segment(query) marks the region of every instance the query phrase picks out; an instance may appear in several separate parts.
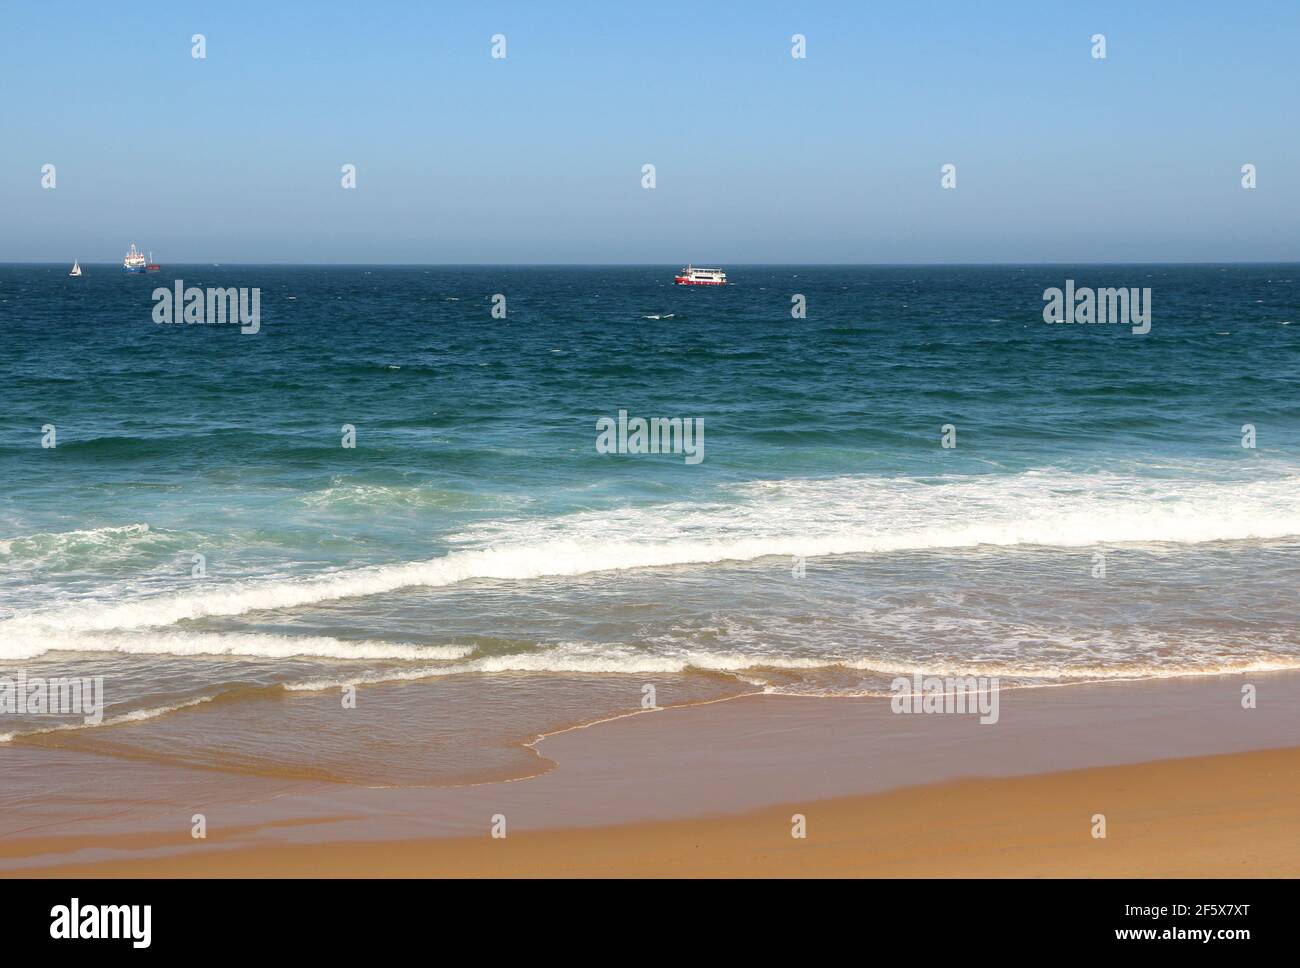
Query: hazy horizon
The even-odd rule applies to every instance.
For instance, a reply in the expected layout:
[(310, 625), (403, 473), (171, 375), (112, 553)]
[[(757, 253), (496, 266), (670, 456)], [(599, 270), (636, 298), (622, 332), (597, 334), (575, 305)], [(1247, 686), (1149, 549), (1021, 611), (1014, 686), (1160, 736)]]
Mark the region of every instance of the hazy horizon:
[[(992, 10), (948, 2), (919, 9), (870, 9), (833, 1), (795, 10), (771, 2), (734, 7), (668, 3), (652, 12), (581, 3), (557, 12), (512, 2), (450, 8), (399, 2), (358, 13), (351, 4), (322, 2), (308, 18), (293, 10), (239, 2), (208, 10), (152, 9), (148, 18), (124, 18), (115, 7), (86, 7), (69, 19), (32, 6), (9, 9), (0, 46), (8, 148), (0, 157), (1, 261), (115, 263), (132, 241), (164, 264), (684, 264), (1018, 264), (1271, 262), (1300, 259), (1295, 227), (1300, 210), (1300, 134), (1290, 122), (1300, 75), (1291, 47), (1300, 30), (1300, 6), (1270, 0), (1242, 13), (1203, 1), (1164, 11), (1110, 2), (1074, 9), (1010, 0)], [(956, 165), (956, 188), (941, 189), (941, 166)], [(1257, 188), (1241, 187), (1244, 164), (1257, 166)], [(356, 165), (356, 188), (341, 187), (343, 165)], [(42, 188), (44, 165), (55, 165), (57, 187)], [(655, 165), (655, 188), (641, 187), (645, 164)], [(804, 36), (806, 58), (791, 57), (794, 35)], [(505, 36), (505, 58), (492, 57), (492, 37)], [(1097, 33), (1106, 38), (1106, 58), (1093, 57)], [(193, 57), (195, 34), (203, 34), (205, 58)]]
[[(1300, 259), (1261, 259), (1257, 260), (1171, 260), (1099, 261), (979, 262), (820, 262), (802, 261), (725, 263), (728, 268), (824, 267), (829, 268), (985, 268), (1113, 266), (1283, 266), (1300, 265)], [(236, 266), (298, 268), (581, 268), (637, 268), (678, 266), (681, 262), (441, 262), (250, 262), (240, 261), (216, 262), (198, 260), (165, 264), (164, 269), (181, 266), (220, 267)], [(42, 260), (0, 261), (0, 265), (63, 267), (63, 262)], [(93, 261), (77, 260), (82, 266), (120, 266), (119, 260)], [(702, 269), (714, 264), (696, 261), (690, 264)]]

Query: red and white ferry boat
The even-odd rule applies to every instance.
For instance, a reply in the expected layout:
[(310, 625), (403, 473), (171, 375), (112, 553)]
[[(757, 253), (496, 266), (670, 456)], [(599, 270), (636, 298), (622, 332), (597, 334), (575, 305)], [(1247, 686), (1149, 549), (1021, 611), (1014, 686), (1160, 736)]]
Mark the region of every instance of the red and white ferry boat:
[(132, 242), (129, 251), (123, 261), (123, 271), (131, 273), (144, 273), (147, 263), (145, 254), (138, 251)]
[(688, 265), (674, 279), (676, 285), (726, 285), (726, 273), (720, 269), (699, 268)]

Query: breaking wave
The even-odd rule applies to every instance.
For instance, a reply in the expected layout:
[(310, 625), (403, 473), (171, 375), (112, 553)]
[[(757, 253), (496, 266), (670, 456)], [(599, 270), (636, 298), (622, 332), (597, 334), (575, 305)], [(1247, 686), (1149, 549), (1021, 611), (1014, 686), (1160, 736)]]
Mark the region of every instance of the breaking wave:
[(297, 636), (253, 633), (152, 631), (147, 633), (99, 633), (65, 632), (0, 642), (0, 659), (11, 660), (32, 658), (51, 652), (105, 652), (137, 655), (218, 656), (257, 658), (293, 658), (297, 657), (354, 660), (455, 660), (469, 655), (475, 650), (469, 646), (431, 646), (371, 641), (353, 641), (317, 636)]
[(909, 479), (854, 477), (825, 480), (759, 482), (733, 488), (734, 501), (674, 504), (495, 522), (456, 540), (479, 545), (427, 560), (347, 569), (315, 577), (240, 580), (196, 591), (173, 592), (109, 603), (89, 602), (19, 614), (0, 622), (0, 656), (59, 632), (114, 631), (166, 626), (187, 620), (290, 608), (388, 593), (407, 588), (447, 586), (478, 579), (522, 581), (634, 569), (750, 561), (770, 556), (814, 557), (980, 547), (1067, 547), (1136, 543), (1182, 543), (1277, 539), (1300, 535), (1300, 476), (1245, 482), (1148, 479), (1115, 475), (1076, 475), (1030, 472), (1004, 477)]
[(209, 702), (215, 697), (203, 696), (175, 704), (145, 709), (137, 709), (106, 718), (97, 723), (61, 723), (31, 730), (0, 733), (0, 743), (7, 743), (18, 737), (22, 737), (95, 728), (147, 721), (184, 709)]

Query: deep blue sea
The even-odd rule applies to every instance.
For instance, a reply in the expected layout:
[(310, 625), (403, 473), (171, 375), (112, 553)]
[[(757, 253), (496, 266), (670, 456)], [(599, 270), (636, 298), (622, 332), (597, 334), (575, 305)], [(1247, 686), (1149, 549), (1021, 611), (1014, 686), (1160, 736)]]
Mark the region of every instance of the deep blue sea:
[[(729, 267), (726, 288), (674, 287), (675, 267), (377, 267), (173, 266), (146, 276), (90, 264), (78, 280), (64, 266), (0, 265), (0, 669), (105, 675), (111, 726), (58, 731), (42, 741), (257, 771), (298, 770), (371, 782), (469, 779), (511, 765), (479, 740), (512, 739), (638, 707), (649, 683), (661, 705), (761, 690), (812, 695), (884, 694), (897, 674), (972, 674), (1028, 685), (1300, 668), (1300, 266)], [(1152, 329), (1043, 322), (1044, 290), (1075, 285), (1151, 288)], [(261, 328), (154, 323), (154, 287), (259, 287)], [(703, 460), (676, 453), (599, 453), (598, 420), (632, 416), (703, 421)], [(327, 696), (353, 683), (401, 715), (369, 723), (364, 744), (294, 699)], [(438, 755), (407, 763), (412, 728)], [(11, 738), (50, 727), (10, 719), (0, 731)], [(793, 295), (806, 297), (806, 319), (791, 316)]]

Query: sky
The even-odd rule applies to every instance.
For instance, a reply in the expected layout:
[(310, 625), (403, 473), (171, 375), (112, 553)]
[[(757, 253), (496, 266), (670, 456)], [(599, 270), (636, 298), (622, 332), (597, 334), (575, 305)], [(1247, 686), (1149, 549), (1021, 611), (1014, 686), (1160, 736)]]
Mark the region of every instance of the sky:
[[(0, 16), (0, 261), (118, 262), (131, 241), (164, 263), (896, 263), (1278, 261), (1300, 260), (1300, 2), (1140, 2), (714, 2), (324, 2), (11, 3)], [(1242, 164), (1256, 165), (1257, 188), (1242, 189)], [(356, 189), (340, 187), (344, 164), (356, 165)], [(940, 187), (944, 164), (956, 165), (956, 188)], [(491, 57), (493, 34), (506, 35), (506, 58)], [(806, 36), (806, 58), (791, 57), (792, 35)], [(191, 56), (195, 33), (206, 36), (206, 59)], [(1091, 56), (1096, 33), (1106, 35), (1106, 59)], [(56, 188), (41, 187), (45, 164), (55, 165)], [(655, 188), (641, 187), (644, 164), (655, 165)]]

